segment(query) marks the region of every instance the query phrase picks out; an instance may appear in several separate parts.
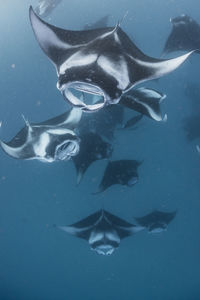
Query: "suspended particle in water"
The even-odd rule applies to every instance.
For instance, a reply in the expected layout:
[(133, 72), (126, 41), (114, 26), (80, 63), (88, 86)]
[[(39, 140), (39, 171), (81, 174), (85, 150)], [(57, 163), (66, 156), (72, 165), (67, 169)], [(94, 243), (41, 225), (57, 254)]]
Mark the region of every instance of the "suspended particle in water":
[(41, 105), (41, 101), (37, 101), (36, 104), (36, 106), (40, 106)]

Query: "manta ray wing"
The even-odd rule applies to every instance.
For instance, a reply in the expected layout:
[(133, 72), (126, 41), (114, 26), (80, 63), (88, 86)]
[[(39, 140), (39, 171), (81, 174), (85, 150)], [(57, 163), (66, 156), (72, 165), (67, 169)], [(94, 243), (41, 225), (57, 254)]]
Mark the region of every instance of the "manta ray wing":
[(170, 59), (158, 59), (150, 57), (144, 54), (129, 38), (122, 30), (121, 28), (117, 28), (117, 33), (118, 39), (123, 48), (123, 52), (127, 61), (128, 71), (130, 77), (129, 81), (130, 81), (129, 87), (126, 91), (133, 87), (134, 85), (147, 80), (159, 78), (173, 71), (181, 65), (190, 55), (193, 51), (179, 57)]
[(77, 156), (73, 157), (73, 162), (75, 166), (77, 173), (77, 184), (79, 184), (84, 174), (90, 165), (94, 162), (98, 160), (109, 158), (112, 154), (113, 149), (111, 145), (103, 140), (98, 134), (92, 132), (88, 132), (80, 135), (81, 142), (80, 145), (80, 150)]
[(80, 121), (82, 116), (82, 112), (80, 109), (76, 108), (72, 108), (71, 110), (64, 113), (60, 115), (42, 122), (38, 123), (31, 123), (33, 126), (38, 127), (42, 127), (40, 126), (47, 127), (54, 127), (52, 128), (61, 127), (66, 127), (69, 129), (75, 129), (78, 125)]
[(0, 141), (1, 148), (3, 149), (5, 153), (14, 158), (19, 159), (29, 159), (33, 158), (35, 154), (34, 153), (33, 146), (32, 148), (31, 141), (32, 137), (31, 136), (31, 132), (32, 130), (30, 126), (26, 126), (20, 130), (17, 134), (11, 141), (7, 142)]
[(163, 212), (155, 210), (155, 211), (142, 217), (135, 218), (136, 222), (142, 226), (147, 227), (154, 223), (160, 222), (162, 223), (169, 224), (171, 220), (175, 217), (177, 211), (168, 213), (167, 212)]
[(134, 110), (142, 114), (147, 116), (152, 119), (157, 121), (161, 121), (166, 119), (166, 115), (162, 117), (160, 108), (160, 104), (166, 96), (166, 95), (160, 93), (155, 90), (147, 88), (142, 87), (142, 88), (133, 89), (128, 92), (121, 97), (120, 104), (121, 104), (126, 107)]
[(68, 233), (84, 239), (87, 240), (89, 239), (89, 236), (92, 230), (98, 223), (101, 218), (102, 214), (102, 212), (101, 210), (87, 217), (80, 221), (68, 226), (58, 226), (58, 228)]
[(29, 14), (33, 30), (35, 34), (37, 40), (40, 46), (53, 63), (57, 66), (78, 50), (81, 47), (103, 34), (111, 30), (108, 28), (90, 30), (82, 31), (77, 31), (65, 30), (52, 25), (44, 21), (36, 15), (32, 7), (30, 7)]
[(144, 228), (134, 225), (120, 218), (119, 217), (112, 214), (107, 211), (104, 211), (105, 216), (110, 223), (115, 229), (120, 237), (120, 239), (122, 239), (135, 233)]

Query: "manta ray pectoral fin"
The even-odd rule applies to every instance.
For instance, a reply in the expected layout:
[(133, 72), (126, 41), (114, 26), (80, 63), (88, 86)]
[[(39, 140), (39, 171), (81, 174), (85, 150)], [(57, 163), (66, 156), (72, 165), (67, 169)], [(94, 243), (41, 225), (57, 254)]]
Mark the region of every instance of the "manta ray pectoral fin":
[(134, 226), (126, 227), (117, 226), (117, 229), (120, 235), (121, 239), (127, 236), (129, 236), (136, 233), (141, 231), (145, 229), (145, 227), (140, 225), (132, 225)]
[(11, 147), (2, 141), (0, 141), (0, 144), (5, 153), (12, 157), (20, 159), (20, 158), (24, 158), (23, 157), (22, 153), (23, 147), (19, 147), (17, 148)]
[(57, 228), (68, 233), (73, 235), (77, 235), (77, 231), (76, 228), (69, 226), (56, 226)]
[(30, 6), (29, 13), (29, 15), (32, 27), (36, 38), (39, 44), (42, 49), (54, 64), (56, 65), (60, 62), (59, 60), (62, 56), (64, 51), (66, 51), (69, 47), (70, 49), (70, 45), (67, 45), (63, 39), (64, 39), (64, 30), (61, 29), (49, 24), (45, 22), (37, 16), (33, 10), (32, 6)]
[(164, 121), (165, 119), (165, 115), (163, 119), (162, 117), (160, 107), (160, 103), (165, 97), (165, 95), (160, 94), (157, 92), (153, 90), (141, 88), (140, 89), (136, 89), (131, 91), (126, 94), (123, 95), (120, 101), (120, 104), (130, 109), (132, 109), (142, 114), (147, 116), (156, 121)]
[[(168, 74), (178, 68), (195, 50), (193, 50), (183, 55), (176, 57), (176, 58), (160, 60), (151, 58), (147, 56), (144, 56), (144, 58), (139, 59), (132, 56), (129, 56), (131, 61), (133, 62), (133, 70), (137, 65), (138, 70), (142, 68), (142, 74), (140, 74), (138, 78), (134, 78), (134, 75), (133, 77), (133, 85), (149, 80), (156, 79)], [(134, 74), (134, 70), (133, 73)]]
[(47, 23), (37, 16), (32, 7), (30, 5), (29, 15), (33, 31), (38, 42), (41, 48), (54, 64), (58, 67), (74, 52), (76, 52), (79, 47), (89, 42), (97, 37), (101, 34), (108, 32), (110, 32), (110, 28), (105, 28), (93, 30), (81, 31), (74, 31), (62, 29)]
[(67, 124), (70, 129), (75, 129), (79, 123), (81, 119), (82, 115), (82, 110), (79, 108), (74, 107), (74, 109), (73, 107), (69, 115), (68, 119), (67, 119), (65, 124)]
[(187, 53), (178, 57), (170, 59), (164, 60), (159, 61), (161, 62), (155, 62), (154, 66), (153, 67), (155, 73), (154, 74), (153, 79), (155, 79), (165, 75), (173, 71), (179, 67), (193, 52), (195, 52), (195, 50)]
[(55, 226), (59, 229), (66, 232), (66, 233), (82, 238), (87, 240), (87, 234), (90, 229), (91, 231), (92, 226), (81, 228), (80, 228), (73, 226)]

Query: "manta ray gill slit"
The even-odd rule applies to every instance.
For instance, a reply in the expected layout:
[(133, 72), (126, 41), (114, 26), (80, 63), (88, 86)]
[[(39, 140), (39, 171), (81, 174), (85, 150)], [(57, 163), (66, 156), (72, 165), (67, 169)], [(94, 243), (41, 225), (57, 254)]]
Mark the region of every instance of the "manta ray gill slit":
[(80, 82), (73, 82), (73, 83), (66, 85), (65, 84), (62, 88), (62, 93), (65, 99), (69, 102), (77, 107), (79, 107), (84, 111), (95, 111), (105, 106), (106, 102), (104, 93), (99, 88), (94, 85)]

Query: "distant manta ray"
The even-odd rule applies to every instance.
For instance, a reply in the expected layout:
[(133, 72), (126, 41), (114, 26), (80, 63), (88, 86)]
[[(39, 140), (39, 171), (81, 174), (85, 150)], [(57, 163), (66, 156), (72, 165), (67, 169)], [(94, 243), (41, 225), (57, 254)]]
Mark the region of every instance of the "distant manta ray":
[(176, 211), (172, 212), (164, 212), (156, 210), (155, 210), (150, 213), (142, 217), (139, 217), (135, 218), (137, 224), (147, 229), (149, 233), (159, 233), (166, 230), (169, 224), (174, 218), (176, 215)]
[(96, 251), (98, 254), (105, 255), (111, 255), (115, 249), (119, 247), (121, 240), (138, 232), (144, 229), (144, 227), (137, 225), (132, 224), (112, 214), (107, 211), (102, 209), (92, 214), (80, 221), (71, 225), (67, 226), (58, 226), (56, 227), (68, 233), (78, 237), (86, 240), (89, 244), (92, 250)]
[[(37, 16), (30, 6), (30, 19), (32, 27), (39, 45), (55, 66), (57, 71), (58, 79), (57, 87), (63, 95), (65, 99), (72, 105), (78, 107), (87, 112), (98, 110), (106, 105), (119, 103), (121, 96), (137, 84), (149, 80), (159, 78), (174, 70), (184, 62), (193, 51), (173, 59), (163, 60), (149, 57), (142, 53), (123, 31), (120, 27), (119, 23), (114, 27), (109, 27), (90, 30), (76, 31), (66, 30), (56, 27), (45, 22)], [(79, 99), (77, 93), (83, 92), (87, 94), (93, 94), (98, 95), (101, 102), (91, 104), (87, 104)]]
[(45, 17), (49, 16), (52, 11), (56, 8), (59, 3), (61, 3), (62, 0), (39, 0), (38, 3), (38, 4), (35, 9), (36, 13), (41, 16), (44, 17)]
[(109, 15), (105, 15), (105, 16), (97, 20), (96, 22), (92, 23), (87, 23), (84, 27), (83, 29), (86, 30), (96, 29), (99, 28), (103, 28), (107, 26), (109, 18)]
[(169, 20), (171, 21), (172, 27), (171, 33), (169, 35), (165, 44), (163, 52), (163, 55), (171, 52), (178, 51), (184, 51), (199, 50), (195, 52), (200, 54), (200, 29), (200, 25), (194, 20), (190, 17), (186, 15), (182, 15), (177, 17)]
[(106, 168), (102, 179), (97, 192), (92, 194), (97, 194), (102, 192), (106, 190), (108, 188), (113, 185), (118, 184), (131, 187), (135, 185), (138, 181), (139, 178), (137, 169), (142, 163), (142, 161), (132, 160), (118, 160), (114, 161), (109, 161)]

